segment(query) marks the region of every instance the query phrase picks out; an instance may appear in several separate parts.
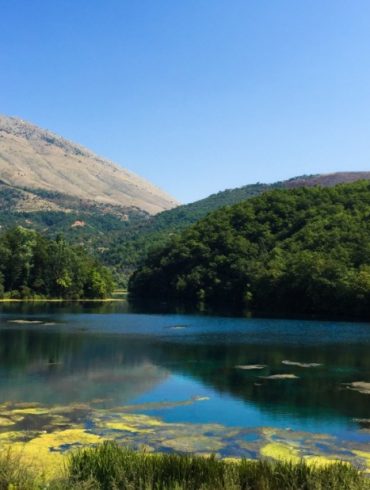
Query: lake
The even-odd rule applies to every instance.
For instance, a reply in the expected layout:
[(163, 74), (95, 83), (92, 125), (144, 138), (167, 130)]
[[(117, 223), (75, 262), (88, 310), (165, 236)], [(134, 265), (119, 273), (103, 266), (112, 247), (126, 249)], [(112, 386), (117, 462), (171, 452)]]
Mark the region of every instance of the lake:
[(222, 457), (267, 457), (297, 460), (302, 457), (319, 463), (334, 459), (349, 460), (361, 467), (370, 467), (370, 324), (332, 321), (285, 320), (240, 318), (178, 314), (151, 314), (130, 311), (125, 303), (101, 305), (36, 305), (2, 304), (0, 312), (0, 438), (3, 444), (22, 445), (53, 461), (69, 449), (84, 444), (94, 444), (107, 438), (135, 448), (144, 448), (148, 451), (192, 451), (202, 454), (215, 453)]

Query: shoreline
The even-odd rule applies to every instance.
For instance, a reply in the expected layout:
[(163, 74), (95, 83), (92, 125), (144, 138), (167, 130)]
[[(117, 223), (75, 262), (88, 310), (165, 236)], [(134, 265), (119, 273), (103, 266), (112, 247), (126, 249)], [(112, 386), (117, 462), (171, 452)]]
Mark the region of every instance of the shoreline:
[(0, 303), (84, 303), (91, 302), (95, 303), (110, 302), (122, 302), (127, 301), (123, 298), (107, 298), (103, 299), (0, 299)]

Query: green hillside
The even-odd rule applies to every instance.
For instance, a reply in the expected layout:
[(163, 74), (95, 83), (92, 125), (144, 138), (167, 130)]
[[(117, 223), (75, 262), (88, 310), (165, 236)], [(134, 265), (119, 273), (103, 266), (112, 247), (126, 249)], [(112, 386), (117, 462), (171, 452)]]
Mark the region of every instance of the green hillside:
[(185, 301), (193, 305), (202, 304), (213, 306), (225, 305), (239, 309), (245, 308), (264, 312), (335, 314), (367, 317), (370, 312), (370, 182), (364, 181), (353, 184), (340, 185), (332, 188), (300, 188), (288, 190), (275, 190), (236, 205), (222, 208), (210, 214), (156, 251), (152, 252), (130, 281), (130, 291), (133, 296)]
[(109, 245), (102, 255), (102, 260), (108, 265), (113, 266), (116, 270), (128, 275), (134, 271), (150, 251), (162, 246), (170, 240), (173, 235), (179, 233), (206, 216), (207, 214), (224, 206), (236, 204), (273, 189), (318, 186), (328, 187), (343, 183), (356, 181), (370, 178), (370, 173), (364, 172), (340, 172), (335, 174), (317, 175), (304, 175), (270, 184), (262, 183), (251, 184), (232, 189), (227, 189), (211, 195), (204, 199), (168, 210), (143, 220), (137, 220), (121, 232), (113, 233)]
[(126, 208), (84, 200), (61, 193), (39, 189), (31, 189), (13, 187), (0, 182), (0, 227), (4, 229), (16, 226), (32, 229), (52, 237), (62, 234), (71, 243), (82, 244), (93, 252), (110, 244), (111, 233), (122, 232), (139, 222), (148, 220), (149, 214), (136, 208)]
[(33, 229), (52, 238), (62, 234), (69, 243), (82, 245), (91, 253), (113, 270), (117, 284), (125, 285), (127, 278), (142, 262), (149, 252), (163, 246), (174, 236), (203, 218), (209, 213), (227, 205), (232, 205), (246, 200), (273, 189), (319, 185), (324, 186), (331, 186), (338, 183), (368, 178), (370, 174), (361, 172), (303, 176), (271, 184), (256, 183), (233, 189), (225, 190), (193, 203), (176, 207), (153, 216), (135, 207), (124, 207), (117, 205), (98, 203), (59, 192), (10, 186), (0, 182), (0, 226), (5, 229), (15, 225)]
[(234, 204), (258, 195), (269, 189), (270, 185), (257, 183), (239, 188), (222, 191), (190, 204), (182, 205), (144, 220), (138, 220), (122, 231), (115, 234), (108, 249), (102, 253), (102, 258), (105, 263), (111, 265), (125, 273), (131, 273), (150, 251), (165, 244), (173, 235), (178, 233), (195, 223), (209, 213), (225, 205)]

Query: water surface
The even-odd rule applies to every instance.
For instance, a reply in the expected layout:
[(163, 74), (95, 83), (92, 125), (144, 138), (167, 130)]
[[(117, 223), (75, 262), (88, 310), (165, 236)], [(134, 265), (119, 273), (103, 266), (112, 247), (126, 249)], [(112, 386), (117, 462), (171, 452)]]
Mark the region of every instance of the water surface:
[[(0, 320), (0, 398), (5, 418), (14, 411), (24, 418), (16, 422), (11, 432), (22, 431), (25, 442), (39, 435), (31, 431), (55, 432), (55, 420), (59, 420), (58, 431), (75, 426), (94, 436), (113, 438), (133, 446), (145, 445), (151, 449), (208, 452), (214, 451), (222, 456), (273, 456), (291, 446), (294, 455), (311, 457), (318, 454), (352, 460), (364, 465), (370, 441), (370, 395), (351, 389), (351, 382), (370, 382), (370, 325), (365, 323), (237, 318), (195, 315), (130, 313), (123, 304), (101, 306), (35, 306), (3, 305)], [(9, 424), (5, 423), (2, 434), (10, 434)], [(50, 413), (42, 413), (47, 406)]]

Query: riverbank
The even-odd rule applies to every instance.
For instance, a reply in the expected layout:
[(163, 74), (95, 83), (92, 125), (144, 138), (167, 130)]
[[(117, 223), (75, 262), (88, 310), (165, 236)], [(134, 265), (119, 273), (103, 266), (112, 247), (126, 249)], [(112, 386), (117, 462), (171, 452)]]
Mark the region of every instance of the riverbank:
[(370, 490), (370, 480), (351, 465), (338, 462), (327, 466), (309, 465), (303, 462), (296, 463), (286, 462), (273, 462), (262, 460), (221, 460), (213, 456), (206, 457), (176, 454), (152, 454), (148, 452), (134, 452), (109, 441), (100, 445), (86, 449), (80, 449), (71, 453), (64, 468), (61, 468), (60, 476), (48, 481), (42, 474), (36, 473), (32, 465), (23, 463), (22, 458), (9, 451), (2, 453), (0, 457), (0, 488), (9, 489), (38, 490), (46, 488), (58, 490), (108, 490), (112, 489), (155, 490), (281, 490), (305, 489), (310, 490)]
[(42, 298), (38, 297), (20, 298), (0, 298), (0, 304), (3, 303), (97, 303), (116, 302), (120, 302), (126, 299), (127, 295), (127, 290), (117, 290), (113, 292), (111, 297), (103, 298), (79, 298), (75, 299), (57, 298)]

